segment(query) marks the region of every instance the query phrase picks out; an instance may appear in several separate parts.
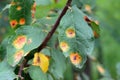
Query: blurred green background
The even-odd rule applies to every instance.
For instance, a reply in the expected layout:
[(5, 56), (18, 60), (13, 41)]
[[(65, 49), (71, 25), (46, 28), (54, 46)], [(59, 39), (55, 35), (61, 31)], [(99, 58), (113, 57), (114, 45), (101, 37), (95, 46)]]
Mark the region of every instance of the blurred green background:
[[(90, 7), (94, 7), (95, 9), (93, 11), (92, 16), (93, 16), (99, 21), (101, 30), (101, 37), (98, 39), (96, 41), (95, 49), (92, 55), (96, 57), (102, 65), (105, 70), (106, 70), (106, 73), (107, 74), (98, 76), (99, 72), (95, 69), (94, 65), (96, 65), (93, 61), (91, 64), (92, 69), (91, 74), (92, 77), (91, 80), (98, 80), (103, 77), (112, 78), (114, 80), (120, 80), (120, 46), (120, 29), (119, 31), (120, 23), (120, 0), (77, 0), (83, 2), (85, 1), (85, 5), (90, 5)], [(50, 11), (51, 10), (55, 8), (56, 12), (58, 9), (62, 9), (64, 7), (66, 0), (57, 0), (60, 2), (56, 3), (52, 2), (55, 0), (41, 0), (41, 2), (40, 4), (40, 0), (36, 0), (38, 4), (37, 9), (39, 9), (36, 13), (36, 18), (40, 18), (45, 16), (47, 15), (51, 15), (54, 16), (58, 14), (54, 13), (52, 14)], [(3, 38), (9, 29), (8, 17), (8, 12), (7, 10), (0, 14), (0, 42), (1, 42)], [(9, 0), (0, 0), (0, 12), (4, 6), (9, 3)], [(103, 80), (109, 80), (111, 79), (107, 79), (103, 78), (105, 79), (100, 79)]]

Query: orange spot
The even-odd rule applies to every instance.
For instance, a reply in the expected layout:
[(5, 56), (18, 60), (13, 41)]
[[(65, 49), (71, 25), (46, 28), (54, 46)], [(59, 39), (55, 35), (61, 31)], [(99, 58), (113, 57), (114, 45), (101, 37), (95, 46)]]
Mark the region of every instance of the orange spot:
[(19, 11), (23, 8), (20, 6), (18, 6), (17, 9)]
[(95, 39), (96, 38), (100, 37), (99, 36), (99, 34), (95, 31), (93, 31)]
[(10, 23), (11, 27), (14, 28), (17, 26), (18, 22), (15, 20), (11, 20)]
[(20, 61), (24, 54), (24, 52), (25, 51), (21, 50), (17, 52), (16, 53), (14, 56), (15, 62), (14, 60), (15, 63)]
[(13, 45), (16, 49), (20, 49), (23, 48), (24, 44), (25, 45), (27, 39), (26, 36), (22, 35), (20, 36), (18, 36), (13, 43)]
[(70, 59), (73, 64), (76, 65), (80, 64), (82, 60), (82, 57), (77, 53), (71, 53), (70, 55)]
[(49, 63), (49, 58), (45, 55), (42, 53), (36, 53), (34, 54), (33, 65), (36, 66), (40, 66), (41, 70), (45, 73), (48, 71)]
[(31, 9), (31, 11), (32, 15), (31, 13), (33, 19), (36, 11), (36, 3), (35, 1)]
[(13, 7), (16, 3), (12, 1), (11, 4)]
[(66, 30), (66, 34), (68, 38), (74, 38), (75, 36), (75, 30), (73, 28), (69, 28)]
[(61, 48), (63, 52), (67, 52), (69, 49), (69, 47), (67, 43), (65, 42), (60, 42), (60, 48)]
[(105, 71), (103, 67), (99, 65), (97, 65), (97, 68), (100, 73), (103, 74), (105, 73)]
[(89, 5), (85, 5), (86, 12), (87, 10), (90, 14), (92, 11), (91, 10), (91, 6)]
[(24, 20), (26, 19), (22, 18), (19, 20), (19, 24), (22, 25), (24, 25), (26, 21)]

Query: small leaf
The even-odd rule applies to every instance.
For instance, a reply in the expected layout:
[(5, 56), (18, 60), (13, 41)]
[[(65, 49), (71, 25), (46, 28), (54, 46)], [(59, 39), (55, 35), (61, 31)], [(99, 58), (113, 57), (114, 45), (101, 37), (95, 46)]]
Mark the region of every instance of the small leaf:
[(14, 68), (13, 68), (9, 65), (8, 64), (5, 60), (1, 62), (0, 63), (0, 80), (13, 80), (17, 77), (16, 76), (14, 73)]
[(90, 24), (94, 34), (94, 37), (97, 38), (100, 36), (100, 28), (98, 24), (97, 24), (93, 21), (91, 22), (90, 23)]
[(34, 80), (48, 80), (47, 77), (48, 76), (44, 73), (43, 72), (40, 68), (41, 67), (34, 66), (30, 66), (28, 70), (29, 73), (31, 78)]
[(41, 70), (45, 73), (48, 71), (49, 65), (49, 60), (47, 56), (42, 53), (36, 53), (34, 54), (33, 65), (36, 66), (40, 66)]

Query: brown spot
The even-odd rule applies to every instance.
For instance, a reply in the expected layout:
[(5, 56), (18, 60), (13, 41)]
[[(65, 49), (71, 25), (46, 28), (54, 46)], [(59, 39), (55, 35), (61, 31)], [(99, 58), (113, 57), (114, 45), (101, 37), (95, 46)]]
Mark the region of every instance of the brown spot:
[(84, 20), (89, 23), (92, 22), (87, 16), (84, 16)]
[(17, 26), (18, 22), (15, 20), (11, 20), (10, 23), (11, 27), (14, 28)]
[(25, 18), (21, 18), (19, 21), (20, 26), (21, 25), (24, 25), (26, 23)]
[(20, 61), (24, 54), (24, 51), (22, 50), (19, 51), (18, 50), (14, 56), (15, 62), (14, 60), (15, 63)]
[(73, 64), (76, 65), (80, 64), (82, 60), (82, 57), (77, 53), (71, 53), (70, 55), (70, 59)]
[(23, 48), (24, 44), (25, 45), (27, 38), (26, 36), (22, 35), (20, 36), (18, 36), (13, 43), (13, 46), (17, 49), (19, 49)]

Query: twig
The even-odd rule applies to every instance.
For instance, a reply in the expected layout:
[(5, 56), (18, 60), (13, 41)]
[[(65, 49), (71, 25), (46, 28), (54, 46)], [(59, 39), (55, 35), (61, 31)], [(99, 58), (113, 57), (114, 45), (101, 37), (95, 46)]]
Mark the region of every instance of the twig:
[(72, 1), (73, 0), (68, 0), (64, 8), (58, 18), (56, 22), (51, 30), (46, 37), (42, 43), (38, 48), (38, 52), (39, 52), (45, 47), (47, 43), (50, 39), (54, 33), (58, 26), (62, 18), (65, 14), (67, 12), (68, 8), (70, 5)]
[(27, 62), (27, 61), (28, 60), (24, 59), (20, 66), (18, 74), (18, 76), (21, 80), (25, 80), (24, 79), (21, 75), (22, 75), (22, 71), (24, 67)]

